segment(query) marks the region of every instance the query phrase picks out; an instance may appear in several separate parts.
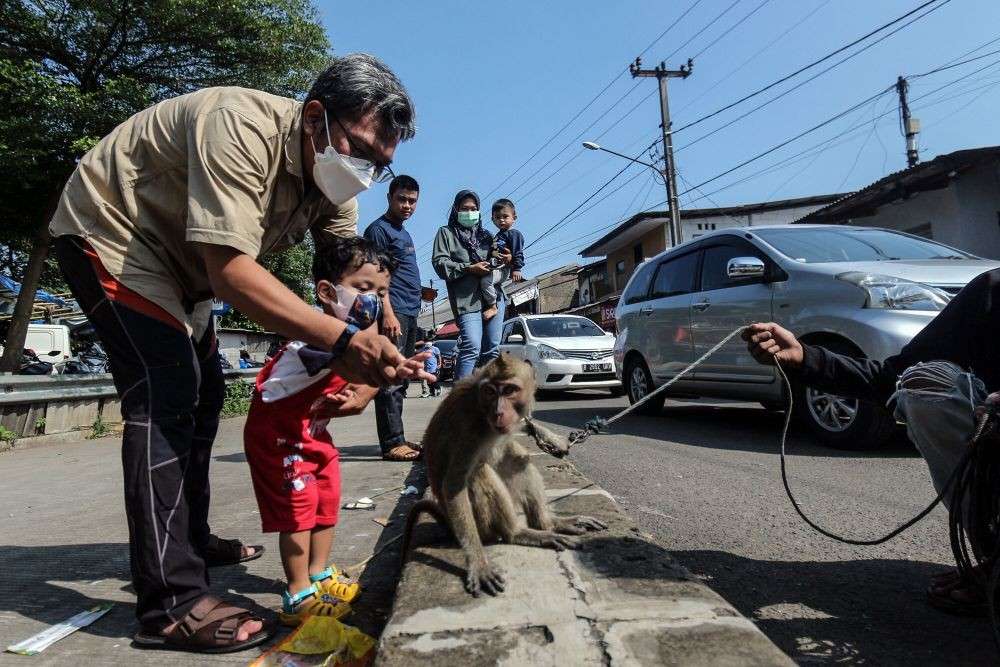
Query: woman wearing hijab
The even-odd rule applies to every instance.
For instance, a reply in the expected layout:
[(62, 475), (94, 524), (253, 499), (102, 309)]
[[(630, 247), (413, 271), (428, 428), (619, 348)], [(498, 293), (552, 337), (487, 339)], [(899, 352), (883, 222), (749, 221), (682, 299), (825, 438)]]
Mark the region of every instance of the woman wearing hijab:
[[(450, 304), (460, 332), (455, 377), (458, 380), (471, 374), (477, 363), (483, 364), (498, 356), (501, 331), (505, 313), (506, 297), (499, 288), (497, 295), (497, 314), (484, 323), (480, 278), (493, 270), (488, 261), (493, 238), (481, 223), (479, 196), (471, 190), (462, 190), (456, 195), (449, 213), (448, 224), (439, 229), (434, 240), (432, 262), (435, 271), (447, 284)], [(508, 264), (511, 260), (510, 252), (500, 256)]]

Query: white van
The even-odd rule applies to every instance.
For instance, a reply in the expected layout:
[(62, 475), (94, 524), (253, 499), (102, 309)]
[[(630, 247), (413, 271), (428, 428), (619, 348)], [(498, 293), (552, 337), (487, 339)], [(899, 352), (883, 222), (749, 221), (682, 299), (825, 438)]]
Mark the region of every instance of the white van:
[[(46, 361), (58, 362), (69, 358), (72, 354), (70, 346), (70, 335), (69, 328), (65, 325), (43, 324), (29, 324), (25, 342), (23, 347), (32, 350), (41, 358)], [(56, 351), (61, 354), (48, 357), (49, 353)]]

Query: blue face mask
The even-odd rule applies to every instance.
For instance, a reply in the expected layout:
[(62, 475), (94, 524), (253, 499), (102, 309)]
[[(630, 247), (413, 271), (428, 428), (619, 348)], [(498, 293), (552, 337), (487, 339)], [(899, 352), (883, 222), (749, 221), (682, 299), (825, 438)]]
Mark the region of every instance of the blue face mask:
[(353, 324), (361, 329), (365, 329), (378, 321), (381, 315), (382, 299), (377, 293), (371, 292), (362, 293), (349, 287), (338, 284), (334, 288), (338, 299), (330, 305), (336, 317), (348, 323)]

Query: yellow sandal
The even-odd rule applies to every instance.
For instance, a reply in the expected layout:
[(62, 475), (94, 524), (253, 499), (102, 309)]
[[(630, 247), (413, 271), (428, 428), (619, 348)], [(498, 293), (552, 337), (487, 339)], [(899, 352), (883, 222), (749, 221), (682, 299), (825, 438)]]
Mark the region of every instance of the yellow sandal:
[(315, 583), (310, 587), (293, 595), (286, 590), (282, 597), (282, 608), (278, 615), (280, 621), (283, 625), (293, 627), (299, 625), (309, 616), (322, 616), (340, 619), (352, 611), (350, 604), (333, 596), (321, 589), (319, 585)]
[(361, 587), (357, 582), (346, 583), (340, 580), (340, 573), (336, 567), (332, 565), (325, 570), (314, 575), (310, 575), (310, 581), (319, 586), (320, 590), (338, 599), (348, 603), (352, 602), (357, 599), (361, 592)]

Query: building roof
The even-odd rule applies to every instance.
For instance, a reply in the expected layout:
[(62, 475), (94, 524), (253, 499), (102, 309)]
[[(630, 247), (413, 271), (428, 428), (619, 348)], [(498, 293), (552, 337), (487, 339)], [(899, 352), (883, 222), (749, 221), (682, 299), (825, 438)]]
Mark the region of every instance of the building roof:
[(798, 219), (793, 222), (823, 224), (836, 223), (874, 214), (880, 205), (908, 198), (919, 192), (946, 187), (951, 180), (961, 173), (982, 164), (1000, 161), (1000, 146), (985, 147), (956, 151), (890, 174), (856, 192), (843, 196), (826, 206)]
[[(682, 209), (680, 215), (682, 220), (688, 220), (722, 216), (731, 216), (736, 217), (776, 210), (826, 204), (843, 198), (845, 194), (837, 193), (746, 204), (712, 208)], [(645, 211), (632, 216), (620, 224), (579, 253), (585, 257), (596, 257), (606, 255), (608, 251), (605, 247), (610, 241), (617, 241), (619, 245), (630, 242), (665, 222), (669, 216), (669, 211)]]

